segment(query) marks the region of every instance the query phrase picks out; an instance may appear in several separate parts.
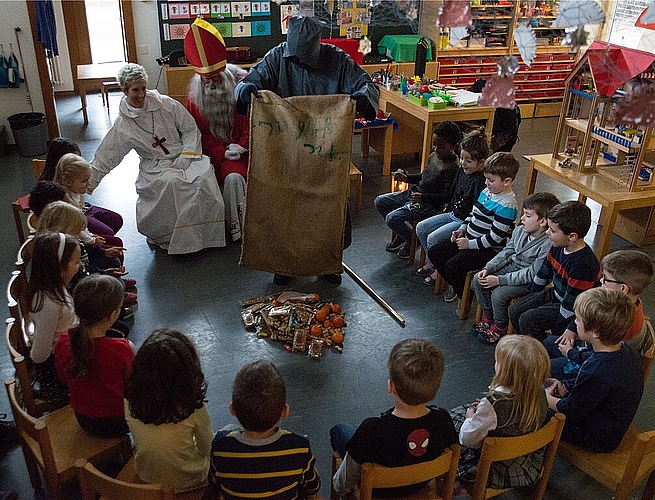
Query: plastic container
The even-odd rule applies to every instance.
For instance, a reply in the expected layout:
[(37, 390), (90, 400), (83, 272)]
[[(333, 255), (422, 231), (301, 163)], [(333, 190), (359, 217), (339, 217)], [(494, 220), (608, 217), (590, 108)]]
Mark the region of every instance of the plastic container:
[(45, 120), (45, 115), (41, 113), (19, 113), (8, 117), (19, 155), (26, 157), (33, 157), (42, 155), (47, 152), (47, 132)]

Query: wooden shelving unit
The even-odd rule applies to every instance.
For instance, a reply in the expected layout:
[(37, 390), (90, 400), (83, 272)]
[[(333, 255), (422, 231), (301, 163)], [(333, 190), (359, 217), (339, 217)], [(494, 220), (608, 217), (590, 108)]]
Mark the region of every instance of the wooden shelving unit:
[(521, 106), (522, 117), (556, 116), (560, 114), (564, 90), (564, 81), (575, 64), (578, 54), (559, 44), (561, 38), (564, 34), (564, 29), (549, 27), (556, 17), (558, 2), (554, 2), (553, 7), (548, 9), (539, 7), (543, 2), (532, 0), (504, 4), (498, 1), (483, 1), (477, 5), (472, 1), (472, 12), (473, 22), (467, 48), (441, 49), (436, 53), (439, 64), (439, 82), (461, 88), (468, 88), (478, 79), (483, 78), (487, 79), (497, 73), (497, 63), (508, 54), (517, 54), (513, 39), (514, 29), (521, 23), (530, 22), (537, 36), (537, 55), (530, 68), (521, 62), (519, 70), (514, 77), (517, 103)]

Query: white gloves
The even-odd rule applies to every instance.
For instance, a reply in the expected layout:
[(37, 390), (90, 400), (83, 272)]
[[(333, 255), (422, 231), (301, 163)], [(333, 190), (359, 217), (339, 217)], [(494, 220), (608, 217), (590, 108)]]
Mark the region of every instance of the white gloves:
[(224, 158), (231, 160), (239, 160), (242, 154), (246, 152), (247, 150), (238, 144), (232, 142), (228, 147), (225, 153)]
[(175, 167), (181, 170), (186, 171), (189, 167), (192, 161), (192, 159), (191, 158), (183, 157), (179, 157), (175, 160), (174, 165)]

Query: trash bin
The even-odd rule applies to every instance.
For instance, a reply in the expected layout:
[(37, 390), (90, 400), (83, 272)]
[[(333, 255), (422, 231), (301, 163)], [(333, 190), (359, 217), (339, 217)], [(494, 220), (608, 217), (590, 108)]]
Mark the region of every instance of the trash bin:
[(31, 157), (42, 155), (47, 152), (47, 132), (44, 114), (32, 112), (33, 113), (19, 113), (8, 117), (17, 148), (20, 156)]

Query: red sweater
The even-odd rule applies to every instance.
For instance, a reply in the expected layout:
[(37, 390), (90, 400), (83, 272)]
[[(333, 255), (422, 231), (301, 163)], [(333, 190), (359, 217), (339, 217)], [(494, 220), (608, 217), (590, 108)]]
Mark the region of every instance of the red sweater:
[(69, 374), (67, 369), (72, 357), (68, 332), (63, 332), (55, 347), (54, 353), (57, 372), (61, 380), (68, 386), (70, 393), (70, 402), (75, 412), (89, 417), (104, 418), (120, 417), (124, 415), (124, 384), (130, 372), (135, 353), (127, 340), (107, 337), (103, 337), (94, 339), (93, 366), (91, 371), (86, 377), (74, 377)]

